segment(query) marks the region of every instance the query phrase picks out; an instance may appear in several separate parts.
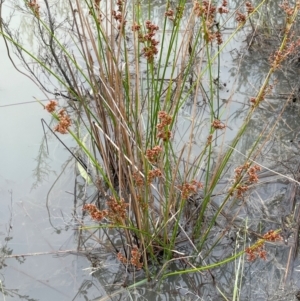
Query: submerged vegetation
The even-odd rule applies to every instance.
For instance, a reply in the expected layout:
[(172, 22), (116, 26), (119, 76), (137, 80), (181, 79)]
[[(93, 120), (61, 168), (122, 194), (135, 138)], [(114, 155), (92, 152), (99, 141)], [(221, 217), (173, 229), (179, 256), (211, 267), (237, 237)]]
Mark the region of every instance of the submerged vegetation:
[[(154, 2), (144, 3), (137, 1), (71, 1), (60, 16), (51, 1), (30, 0), (23, 3), (17, 8), (31, 20), (33, 33), (31, 37), (35, 49), (27, 49), (18, 33), (4, 17), (1, 24), (1, 34), (8, 46), (12, 47), (27, 69), (27, 74), (45, 93), (49, 101), (44, 107), (57, 122), (52, 129), (62, 140), (64, 135), (71, 135), (79, 149), (72, 153), (80, 166), (78, 171), (87, 184), (94, 187), (98, 195), (92, 202), (79, 204), (83, 215), (88, 214), (93, 221), (92, 227), (80, 220), (82, 230), (100, 234), (112, 246), (115, 256), (129, 273), (142, 270), (138, 279), (158, 280), (175, 275), (211, 270), (245, 255), (249, 261), (268, 258), (268, 251), (263, 242), (283, 240), (280, 229), (266, 229), (249, 244), (243, 243), (223, 253), (220, 260), (214, 261), (214, 250), (221, 246), (232, 229), (247, 233), (247, 220), (238, 217), (252, 189), (259, 181), (259, 174), (264, 166), (259, 162), (262, 150), (274, 130), (280, 116), (258, 133), (247, 153), (234, 160), (239, 143), (247, 133), (252, 117), (267, 97), (271, 96), (276, 86), (275, 73), (299, 50), (300, 42), (293, 33), (300, 3), (284, 1), (280, 5), (284, 19), (277, 46), (269, 57), (268, 70), (246, 105), (248, 110), (238, 128), (233, 131), (228, 123), (232, 99), (230, 95), (225, 102), (221, 99), (222, 89), (227, 86), (220, 82), (223, 52), (242, 29), (248, 33), (260, 24), (267, 1), (245, 2), (235, 8), (226, 1), (167, 1), (160, 9), (164, 9), (164, 19), (158, 22), (153, 18)], [(188, 102), (191, 108), (188, 117), (183, 109)], [(175, 263), (177, 268), (168, 268)], [(228, 34), (228, 23), (232, 28)]]

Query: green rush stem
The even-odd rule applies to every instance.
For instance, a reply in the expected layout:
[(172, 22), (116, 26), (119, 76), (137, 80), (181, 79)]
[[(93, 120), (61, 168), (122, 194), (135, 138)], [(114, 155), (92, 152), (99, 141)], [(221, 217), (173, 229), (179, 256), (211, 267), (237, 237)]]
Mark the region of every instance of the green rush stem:
[[(186, 203), (186, 199), (181, 199), (180, 203), (180, 207), (178, 213), (176, 217), (176, 221), (174, 227), (172, 231), (172, 236), (170, 241), (170, 245), (169, 246), (170, 250), (174, 249), (176, 239), (179, 225), (184, 207)], [(170, 259), (172, 255), (171, 251), (170, 253), (169, 251), (167, 255), (167, 259)]]
[[(166, 42), (165, 36), (167, 29), (166, 30), (167, 22), (167, 17), (164, 18), (163, 33), (162, 37), (161, 41), (162, 41), (160, 54), (158, 62), (158, 70), (157, 74), (158, 74), (155, 92), (156, 92), (156, 96), (158, 100), (161, 95), (164, 83), (162, 79), (159, 85), (159, 80), (160, 78), (164, 79), (167, 69), (169, 60), (172, 52), (174, 52), (174, 61), (176, 57), (176, 47), (174, 51), (173, 46), (176, 39), (177, 41), (180, 27), (180, 22), (176, 22), (178, 23), (172, 28), (172, 32), (170, 38), (170, 42), (169, 42), (167, 47), (168, 51), (166, 57), (163, 53), (162, 49), (164, 48), (163, 46)], [(186, 0), (180, 0), (179, 4), (178, 2), (178, 6), (179, 8), (182, 4), (184, 7)], [(160, 70), (162, 66), (162, 60), (164, 57), (164, 62), (162, 75), (160, 74)], [(171, 73), (173, 76), (175, 68), (175, 64), (172, 64), (172, 73)], [(168, 6), (170, 3), (170, 1), (168, 1)], [(177, 43), (176, 46), (177, 48)], [(171, 77), (172, 80), (172, 75)]]
[[(95, 24), (97, 31), (97, 40), (96, 38), (98, 45), (98, 55), (102, 58), (105, 58), (105, 45), (108, 46), (109, 46), (108, 40), (104, 33), (103, 32), (99, 22), (98, 22), (96, 13), (94, 7), (94, 5), (92, 5), (92, 1), (89, 1), (85, 0), (86, 5), (89, 7), (90, 7), (91, 14), (94, 20), (94, 24)], [(108, 70), (107, 61), (104, 59), (101, 61), (104, 63), (105, 69), (108, 75)], [(104, 45), (103, 47), (103, 40), (104, 41)], [(111, 49), (108, 50), (111, 52)], [(90, 6), (89, 4), (90, 2)]]
[(220, 117), (220, 90), (219, 92), (220, 86), (220, 48), (219, 44), (218, 46), (218, 71), (217, 90), (217, 112), (216, 117), (219, 121)]
[[(190, 269), (182, 270), (174, 272), (164, 274), (162, 277), (162, 279), (164, 279), (171, 276), (178, 276), (190, 273), (198, 272), (208, 270), (213, 269), (217, 267), (221, 266), (234, 260), (239, 257), (245, 253), (245, 251), (240, 251), (240, 252), (230, 257), (216, 263), (205, 266), (197, 267)], [(165, 264), (163, 268), (164, 268), (166, 264)]]
[[(169, 194), (170, 190), (169, 185), (170, 185), (172, 176), (171, 171), (171, 165), (169, 159), (169, 142), (167, 141), (165, 142), (164, 143), (164, 167), (163, 165), (164, 170), (163, 171), (166, 178), (164, 188), (164, 196), (165, 200), (164, 209), (164, 223), (166, 226), (169, 218), (169, 203), (173, 200), (170, 200)], [(168, 227), (165, 227), (164, 234), (164, 238), (165, 244), (168, 240), (168, 237), (169, 231)], [(170, 255), (170, 253), (168, 253), (168, 258)]]

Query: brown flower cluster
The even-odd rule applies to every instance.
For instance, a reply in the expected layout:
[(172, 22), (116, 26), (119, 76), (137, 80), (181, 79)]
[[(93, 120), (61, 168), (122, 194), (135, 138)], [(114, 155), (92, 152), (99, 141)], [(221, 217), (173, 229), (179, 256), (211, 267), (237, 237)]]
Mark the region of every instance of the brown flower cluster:
[(273, 230), (269, 230), (266, 234), (263, 235), (263, 239), (265, 239), (267, 241), (276, 242), (274, 241), (279, 241), (283, 240), (282, 236), (278, 233)]
[(170, 7), (165, 13), (165, 15), (169, 20), (174, 21), (174, 12)]
[(257, 104), (257, 100), (256, 97), (250, 97), (250, 102), (254, 104), (254, 105)]
[(124, 0), (118, 0), (117, 3), (117, 7), (118, 5), (117, 11), (113, 10), (112, 13), (113, 18), (118, 22), (118, 29), (124, 29), (125, 25), (127, 21), (124, 19), (123, 14), (123, 8)]
[(247, 169), (250, 165), (248, 161), (247, 163), (246, 163), (243, 165), (239, 166), (234, 170), (235, 174), (235, 179), (238, 180), (239, 180), (240, 177), (243, 171), (243, 170), (247, 170)]
[(256, 165), (249, 167), (247, 171), (248, 177), (249, 175), (248, 182), (253, 183), (257, 183), (258, 181), (258, 177), (257, 172), (260, 171), (261, 171), (261, 167), (257, 165)]
[(99, 222), (108, 215), (108, 211), (107, 210), (103, 210), (101, 211), (95, 206), (97, 205), (91, 204), (85, 204), (82, 209), (88, 211), (92, 219), (93, 219)]
[(37, 4), (37, 0), (30, 0), (27, 4), (28, 6), (32, 11), (37, 18), (41, 17), (40, 16), (40, 7), (38, 3)]
[(258, 181), (257, 171), (261, 171), (261, 167), (258, 165), (250, 166), (250, 163), (248, 162), (238, 167), (234, 170), (235, 174), (235, 179), (238, 180), (239, 180), (241, 176), (243, 171), (247, 171), (247, 173), (249, 177), (248, 182), (253, 183), (257, 183)]
[[(101, 20), (102, 22), (103, 17), (100, 10), (100, 1), (102, 0), (95, 0), (93, 1), (94, 3), (95, 10), (97, 13), (97, 20), (100, 25)], [(92, 15), (92, 11), (90, 10), (89, 14)]]
[(179, 20), (182, 18), (184, 10), (184, 6), (183, 5), (181, 6), (177, 6), (176, 9), (176, 14), (173, 9), (169, 7), (167, 7), (167, 9), (165, 13), (165, 17), (166, 17), (173, 22), (174, 22), (174, 26), (176, 26)]
[(148, 210), (149, 206), (148, 202), (143, 200), (141, 196), (140, 195), (136, 195), (136, 199), (139, 204), (139, 206), (143, 211)]
[(272, 55), (270, 56), (269, 60), (272, 67), (272, 68), (277, 69), (280, 65), (287, 57), (296, 53), (298, 53), (300, 46), (300, 39), (297, 40), (289, 43), (286, 48), (282, 51), (277, 51)]
[(142, 268), (143, 264), (140, 260), (141, 258), (141, 254), (136, 246), (134, 246), (131, 251), (131, 259), (130, 261), (132, 265), (136, 267), (137, 270), (140, 270)]
[(50, 102), (46, 105), (44, 106), (44, 110), (45, 109), (50, 113), (54, 112), (58, 103), (56, 100), (50, 100)]
[(248, 192), (249, 186), (247, 185), (238, 185), (236, 188), (236, 194), (237, 198), (241, 198), (244, 194), (247, 190)]
[(149, 183), (153, 181), (154, 178), (161, 177), (162, 175), (162, 173), (160, 169), (155, 169), (148, 172), (148, 181)]
[(56, 131), (62, 134), (67, 134), (70, 126), (71, 126), (71, 121), (70, 117), (66, 114), (65, 109), (61, 109), (58, 113), (59, 123), (57, 125), (54, 129), (54, 131)]
[(172, 116), (168, 115), (165, 111), (161, 111), (159, 112), (158, 113), (158, 117), (160, 121), (160, 122), (157, 126), (158, 131), (157, 138), (161, 139), (164, 141), (168, 141), (171, 137), (171, 133), (169, 129), (169, 126), (172, 122)]
[(206, 145), (210, 145), (212, 142), (213, 135), (211, 134), (207, 137), (207, 141)]
[(194, 14), (198, 17), (204, 18), (206, 26), (205, 25), (205, 29), (204, 38), (205, 38), (207, 42), (212, 42), (210, 41), (216, 40), (217, 44), (219, 45), (223, 43), (222, 37), (218, 27), (218, 25), (217, 26), (218, 30), (215, 32), (213, 31), (214, 25), (219, 24), (216, 21), (216, 13), (223, 14), (225, 14), (229, 12), (229, 10), (227, 6), (228, 5), (228, 1), (227, 0), (223, 0), (221, 6), (217, 8), (217, 7), (212, 4), (212, 1), (203, 0), (201, 4), (197, 1), (194, 2), (194, 6), (193, 8)]
[(223, 0), (222, 4), (218, 9), (218, 13), (223, 14), (225, 14), (229, 12), (229, 10), (227, 6), (228, 5), (228, 1), (227, 0)]
[(289, 1), (285, 0), (278, 6), (280, 7), (284, 10), (288, 17), (292, 16), (294, 12), (294, 10), (291, 6), (290, 8)]
[(257, 172), (261, 170), (261, 167), (257, 165), (252, 166), (251, 167), (249, 162), (248, 162), (243, 165), (238, 167), (234, 170), (235, 172), (235, 179), (236, 181), (240, 181), (243, 171), (246, 171), (248, 175), (248, 178), (246, 183), (238, 185), (236, 188), (236, 194), (238, 198), (241, 198), (248, 189), (250, 184), (257, 183), (258, 181), (258, 177)]
[(120, 199), (118, 202), (115, 198), (109, 196), (109, 200), (107, 202), (108, 210), (104, 210), (100, 211), (94, 204), (88, 204), (84, 205), (82, 209), (88, 211), (92, 219), (93, 219), (99, 222), (104, 218), (106, 217), (114, 224), (121, 224), (127, 216), (127, 209), (128, 205), (129, 204), (125, 203), (124, 199)]
[(146, 150), (146, 156), (149, 161), (149, 162), (154, 163), (156, 163), (159, 157), (162, 152), (162, 147), (158, 145), (155, 146), (151, 149)]
[(215, 14), (217, 9), (216, 6), (212, 5), (212, 3), (211, 1), (203, 0), (201, 4), (197, 1), (194, 2), (194, 5), (193, 10), (196, 16), (205, 18), (206, 22), (211, 25), (214, 22), (215, 18)]
[(144, 180), (140, 173), (137, 171), (135, 172), (134, 172), (132, 176), (135, 182), (137, 187), (140, 187), (144, 185)]
[(272, 89), (275, 87), (272, 85), (268, 85), (263, 92), (264, 93), (261, 93), (259, 97), (252, 97), (251, 96), (250, 101), (253, 105), (253, 106), (257, 105), (262, 101), (265, 99), (266, 95), (268, 95), (272, 93)]
[(188, 183), (184, 183), (183, 185), (177, 187), (180, 189), (181, 193), (182, 199), (188, 199), (191, 195), (196, 194), (199, 189), (203, 188), (203, 184), (200, 182), (195, 181), (197, 180), (192, 180), (192, 181)]
[(250, 247), (246, 248), (245, 252), (247, 255), (247, 260), (252, 262), (253, 261), (257, 259), (255, 258), (260, 258), (264, 260), (266, 260), (266, 257), (267, 253), (265, 249), (264, 250), (264, 245), (263, 241), (259, 241), (254, 247)]
[(178, 6), (176, 9), (176, 15), (175, 19), (177, 20), (182, 18), (184, 10), (184, 6)]
[[(143, 267), (143, 263), (141, 261), (141, 254), (137, 247), (138, 246), (134, 246), (131, 251), (131, 256), (130, 263), (138, 270), (139, 270)], [(125, 264), (129, 263), (128, 262), (125, 256), (120, 252), (117, 255), (118, 260), (122, 263)]]
[(127, 260), (125, 256), (120, 252), (118, 252), (117, 255), (118, 260), (122, 263), (125, 264), (127, 264)]
[(217, 45), (221, 45), (223, 42), (222, 36), (220, 31), (217, 31), (215, 34), (216, 42), (217, 40)]
[(247, 13), (250, 14), (256, 9), (252, 6), (251, 2), (247, 1), (245, 4)]
[(127, 203), (125, 203), (124, 199), (120, 199), (119, 201), (116, 199), (112, 197), (109, 197), (109, 201), (108, 199), (107, 203), (109, 209), (108, 210), (108, 217), (113, 224), (122, 224), (123, 222), (127, 217), (127, 208), (129, 204)]
[(236, 14), (236, 18), (235, 18), (236, 20), (239, 24), (240, 25), (244, 24), (246, 21), (246, 15), (242, 13), (239, 11), (237, 11)]
[(138, 23), (134, 23), (132, 26), (132, 30), (133, 32), (138, 31), (139, 31), (141, 27)]
[(265, 251), (264, 242), (267, 241), (275, 242), (276, 241), (280, 241), (283, 239), (281, 235), (273, 230), (269, 230), (266, 234), (263, 235), (262, 239), (257, 242), (253, 247), (250, 247), (246, 248), (245, 253), (246, 253), (248, 257), (247, 256), (248, 261), (253, 261), (258, 257), (264, 260), (266, 260), (266, 258), (267, 252)]
[[(239, 11), (237, 11), (236, 14), (236, 19), (235, 17), (236, 21), (240, 24), (238, 25), (243, 25), (246, 21), (247, 18), (245, 14)], [(245, 4), (246, 8), (245, 8), (248, 15), (250, 15), (255, 9), (251, 3), (252, 2), (247, 1)]]
[[(142, 50), (143, 55), (144, 55), (149, 63), (153, 62), (154, 58), (154, 57), (158, 52), (157, 45), (160, 43), (154, 37), (159, 28), (158, 26), (153, 24), (150, 20), (145, 21), (145, 26), (147, 30), (147, 33), (143, 35), (143, 34), (139, 32), (138, 36), (139, 42), (144, 44), (145, 46)], [(139, 31), (141, 27), (137, 24), (136, 24), (132, 26), (132, 30), (135, 31)]]
[(215, 119), (212, 124), (211, 124), (213, 128), (218, 129), (224, 129), (226, 127), (225, 124), (223, 124), (220, 120), (216, 119)]

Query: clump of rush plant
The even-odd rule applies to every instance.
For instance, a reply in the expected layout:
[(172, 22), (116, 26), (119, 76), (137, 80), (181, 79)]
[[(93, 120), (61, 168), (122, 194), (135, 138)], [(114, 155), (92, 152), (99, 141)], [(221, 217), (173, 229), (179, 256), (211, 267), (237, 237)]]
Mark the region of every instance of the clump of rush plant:
[[(31, 18), (37, 41), (42, 47), (38, 52), (26, 48), (11, 27), (10, 23), (3, 20), (0, 35), (11, 44), (40, 88), (54, 97), (45, 107), (57, 122), (52, 130), (61, 134), (70, 134), (78, 145), (78, 149), (94, 171), (90, 171), (84, 161), (80, 161), (99, 196), (99, 203), (82, 203), (83, 212), (88, 213), (98, 231), (106, 235), (107, 242), (113, 245), (116, 257), (123, 266), (144, 271), (147, 279), (209, 270), (228, 263), (246, 252), (251, 260), (257, 257), (265, 258), (264, 244), (257, 244), (234, 255), (224, 254), (224, 258), (216, 263), (209, 263), (214, 250), (221, 242), (225, 232), (236, 226), (233, 217), (217, 236), (212, 232), (227, 210), (247, 196), (253, 183), (257, 183), (260, 166), (252, 163), (259, 155), (262, 135), (258, 134), (252, 148), (248, 152), (243, 164), (234, 170), (230, 169), (232, 155), (245, 132), (253, 114), (273, 88), (270, 79), (286, 58), (298, 49), (300, 42), (290, 40), (292, 30), (300, 5), (290, 7), (283, 1), (282, 8), (286, 14), (285, 27), (280, 46), (270, 58), (269, 70), (256, 93), (250, 100), (249, 109), (229, 147), (224, 146), (222, 141), (228, 129), (225, 117), (229, 108), (221, 104), (219, 83), (215, 78), (220, 76), (221, 56), (226, 46), (263, 6), (266, 1), (261, 1), (256, 7), (251, 2), (247, 2), (237, 10), (232, 10), (226, 1), (195, 1), (191, 3), (181, 0), (175, 3), (167, 0), (162, 22), (156, 24), (151, 15), (151, 3), (145, 4), (144, 13), (139, 2), (119, 0), (108, 3), (101, 1), (72, 1), (62, 27), (54, 7), (45, 0), (45, 7), (41, 7), (37, 1), (26, 2), (23, 8)], [(192, 108), (188, 127), (181, 126), (183, 106), (189, 102)], [(230, 35), (223, 35), (225, 24), (230, 20), (235, 22), (236, 30)], [(169, 263), (175, 262), (179, 263), (176, 273), (168, 270)], [(229, 173), (231, 179), (226, 187), (220, 182)], [(92, 145), (87, 147), (83, 140), (88, 135)], [(117, 239), (111, 239), (111, 229), (116, 230), (113, 234)]]

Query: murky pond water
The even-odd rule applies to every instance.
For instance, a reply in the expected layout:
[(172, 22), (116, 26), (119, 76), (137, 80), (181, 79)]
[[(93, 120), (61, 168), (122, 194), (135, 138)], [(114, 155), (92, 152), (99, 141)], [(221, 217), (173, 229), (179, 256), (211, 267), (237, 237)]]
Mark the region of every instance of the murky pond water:
[[(126, 290), (126, 285), (132, 285), (132, 278), (139, 280), (139, 274), (125, 276), (124, 268), (120, 264), (103, 233), (92, 229), (83, 232), (80, 228), (82, 220), (87, 225), (94, 225), (90, 220), (84, 220), (81, 208), (83, 202), (97, 197), (93, 188), (87, 185), (78, 174), (77, 165), (66, 149), (51, 133), (47, 133), (48, 153), (41, 118), (51, 123), (49, 115), (32, 97), (43, 100), (44, 96), (31, 81), (16, 71), (8, 60), (4, 44), (1, 40), (0, 103), (1, 142), (0, 147), (0, 189), (1, 243), (0, 288), (3, 300), (137, 300), (232, 300), (234, 282), (240, 278), (240, 300), (295, 300), (295, 295), (300, 288), (300, 259), (298, 254), (292, 264), (291, 246), (293, 237), (287, 237), (287, 245), (282, 242), (268, 245), (268, 261), (249, 262), (237, 260), (213, 271), (169, 277), (163, 281), (144, 283), (134, 289)], [(253, 232), (262, 233), (267, 224), (280, 229), (284, 209), (288, 212), (289, 200), (284, 199), (289, 193), (291, 179), (297, 178), (298, 159), (299, 99), (292, 102), (282, 111), (290, 92), (296, 85), (293, 78), (299, 75), (297, 68), (290, 68), (278, 74), (279, 83), (275, 86), (275, 97), (269, 98), (253, 117), (246, 134), (241, 140), (232, 161), (232, 169), (244, 162), (244, 158), (259, 133), (277, 120), (275, 133), (268, 137), (268, 130), (263, 134), (267, 137), (259, 162), (284, 175), (283, 177), (263, 169), (260, 180), (243, 205), (233, 204), (230, 212), (224, 212), (224, 220), (219, 220), (214, 235), (219, 236), (234, 214), (238, 214)], [(238, 34), (226, 47), (222, 55), (222, 63), (219, 80), (215, 83), (220, 85), (220, 99), (224, 105), (230, 105), (227, 116), (222, 117), (228, 124), (229, 129), (226, 133), (225, 146), (235, 136), (249, 106), (249, 99), (260, 85), (264, 75), (268, 68), (266, 57), (255, 43), (251, 51), (247, 50), (246, 38), (249, 33), (245, 30)], [(200, 104), (197, 112), (192, 111), (193, 105), (188, 101), (181, 107), (180, 120), (175, 141), (180, 149), (181, 138), (190, 126), (192, 114), (198, 115), (197, 138), (193, 151), (197, 154), (199, 143), (207, 138), (206, 126), (208, 122), (203, 104)], [(243, 233), (236, 230), (226, 234), (207, 263), (217, 262), (227, 254), (233, 254), (243, 240)], [(153, 10), (154, 19), (159, 25), (166, 6), (160, 2), (155, 2)], [(229, 171), (224, 177), (224, 185), (228, 185), (231, 176)], [(71, 148), (76, 145), (68, 137), (63, 140)], [(208, 243), (207, 249), (215, 242), (212, 238)], [(227, 24), (229, 36), (233, 25)], [(174, 271), (179, 267), (174, 264), (169, 269)], [(83, 245), (87, 248), (78, 252), (78, 247)], [(221, 200), (215, 197), (215, 206)], [(247, 239), (257, 239), (254, 234)], [(3, 6), (8, 12), (11, 7)], [(237, 7), (233, 0), (230, 5)]]

